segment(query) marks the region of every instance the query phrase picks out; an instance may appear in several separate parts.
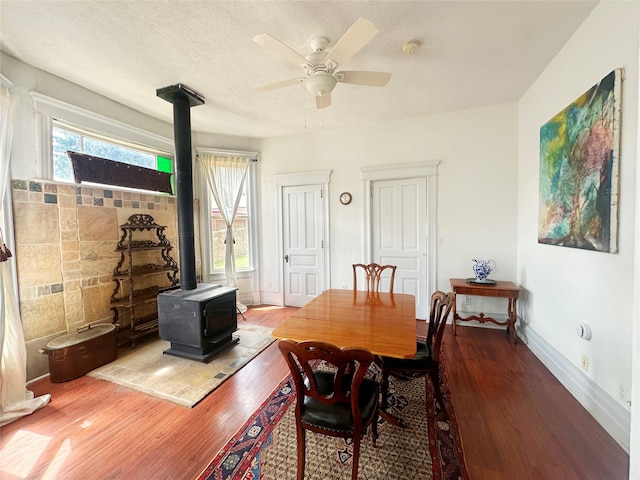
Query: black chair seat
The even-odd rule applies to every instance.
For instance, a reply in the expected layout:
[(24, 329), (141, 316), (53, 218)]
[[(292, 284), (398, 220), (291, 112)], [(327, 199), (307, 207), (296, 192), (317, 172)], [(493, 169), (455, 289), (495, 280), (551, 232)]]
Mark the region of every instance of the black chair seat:
[(428, 375), (434, 388), (436, 400), (441, 407), (442, 415), (447, 417), (446, 407), (440, 387), (440, 372), (439, 363), (444, 331), (449, 314), (455, 302), (455, 293), (451, 292), (447, 294), (441, 291), (435, 291), (431, 297), (430, 312), (426, 340), (417, 340), (417, 352), (414, 357), (407, 359), (402, 359), (386, 357), (382, 357), (382, 365), (381, 406), (383, 410), (388, 407), (389, 380), (390, 376), (402, 379), (419, 375)]
[(325, 342), (312, 340), (297, 342), (287, 339), (281, 339), (278, 345), (290, 369), (296, 392), (295, 416), (298, 447), (298, 457), (297, 480), (304, 480), (305, 466), (306, 434), (307, 430), (326, 435), (352, 439), (353, 456), (352, 461), (352, 480), (357, 480), (361, 438), (370, 426), (373, 433), (373, 445), (376, 446), (379, 393), (378, 383), (364, 377), (374, 360), (374, 355), (366, 349), (351, 347), (342, 348)]
[(430, 368), (433, 362), (431, 346), (421, 341), (417, 341), (417, 352), (414, 357), (406, 359), (387, 357), (382, 357), (383, 366), (386, 369), (394, 371), (422, 371)]
[[(302, 422), (310, 425), (319, 426), (336, 431), (348, 432), (354, 430), (354, 424), (350, 403), (343, 403), (325, 404), (309, 396), (305, 396), (301, 414)], [(368, 379), (363, 379), (359, 394), (359, 406), (364, 425), (366, 424), (376, 411), (378, 401), (379, 389), (378, 383)], [(325, 393), (332, 392), (334, 373), (325, 371), (313, 371), (318, 385), (318, 391)]]

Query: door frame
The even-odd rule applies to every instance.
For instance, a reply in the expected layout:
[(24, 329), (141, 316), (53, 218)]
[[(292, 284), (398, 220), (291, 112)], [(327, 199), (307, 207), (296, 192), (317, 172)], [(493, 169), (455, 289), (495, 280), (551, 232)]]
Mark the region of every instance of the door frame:
[(361, 168), (361, 176), (363, 183), (363, 204), (365, 225), (364, 246), (366, 263), (373, 262), (373, 243), (372, 198), (373, 192), (372, 185), (375, 181), (408, 179), (413, 178), (426, 178), (427, 186), (427, 205), (426, 209), (427, 235), (426, 241), (427, 247), (427, 278), (425, 298), (429, 298), (431, 292), (435, 291), (437, 284), (437, 178), (439, 161), (427, 161), (415, 163), (393, 164)]
[(301, 186), (306, 185), (320, 185), (322, 192), (322, 206), (324, 215), (323, 236), (322, 272), (323, 280), (321, 287), (323, 291), (329, 288), (330, 271), (329, 218), (329, 184), (332, 170), (323, 170), (321, 171), (290, 173), (274, 175), (277, 193), (278, 257), (280, 260), (278, 265), (279, 285), (279, 303), (284, 306), (284, 265), (282, 261), (283, 257), (283, 241), (284, 221), (282, 213), (283, 205), (283, 192), (285, 187)]

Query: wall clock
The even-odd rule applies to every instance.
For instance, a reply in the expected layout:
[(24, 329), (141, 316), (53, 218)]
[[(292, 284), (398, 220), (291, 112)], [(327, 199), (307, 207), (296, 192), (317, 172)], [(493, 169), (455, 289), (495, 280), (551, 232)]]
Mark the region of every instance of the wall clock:
[(346, 205), (350, 204), (352, 200), (352, 198), (351, 194), (347, 192), (343, 192), (339, 197), (341, 204)]

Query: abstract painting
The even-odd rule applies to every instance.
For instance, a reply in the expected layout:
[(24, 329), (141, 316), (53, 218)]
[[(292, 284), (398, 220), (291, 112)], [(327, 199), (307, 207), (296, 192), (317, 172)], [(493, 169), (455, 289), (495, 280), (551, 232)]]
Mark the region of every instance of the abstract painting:
[(621, 115), (620, 106), (622, 69), (615, 69), (540, 128), (539, 212), (538, 243), (615, 253), (617, 249), (620, 122)]

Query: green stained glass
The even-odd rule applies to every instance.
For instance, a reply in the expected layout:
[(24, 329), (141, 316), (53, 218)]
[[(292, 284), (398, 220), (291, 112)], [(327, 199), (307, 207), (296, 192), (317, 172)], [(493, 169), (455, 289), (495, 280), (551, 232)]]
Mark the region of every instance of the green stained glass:
[(165, 157), (161, 156), (157, 156), (157, 170), (163, 172), (169, 173), (173, 173), (173, 170), (172, 159)]

